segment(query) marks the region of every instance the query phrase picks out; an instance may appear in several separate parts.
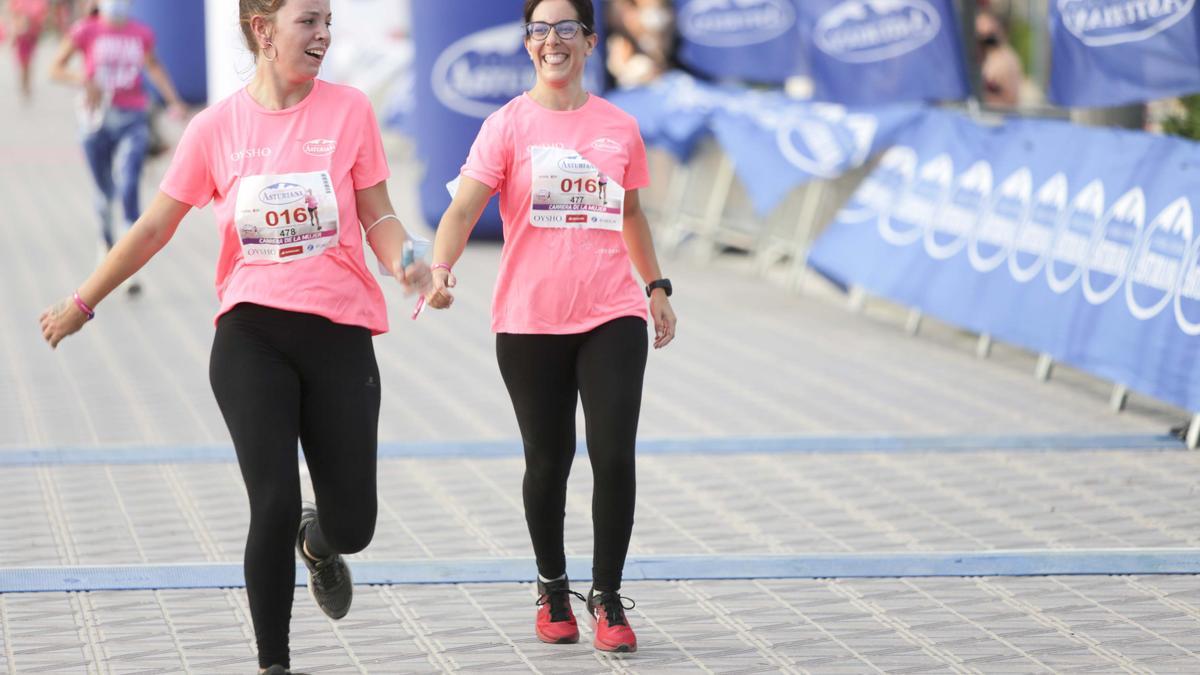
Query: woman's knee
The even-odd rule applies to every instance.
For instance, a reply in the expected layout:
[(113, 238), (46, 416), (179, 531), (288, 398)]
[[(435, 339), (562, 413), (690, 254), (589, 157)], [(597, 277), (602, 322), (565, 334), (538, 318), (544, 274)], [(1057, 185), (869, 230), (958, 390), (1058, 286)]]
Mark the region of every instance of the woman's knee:
[(591, 464), (594, 476), (598, 482), (607, 483), (632, 480), (635, 475), (635, 460), (632, 448), (623, 451), (605, 452), (596, 452), (591, 455)]
[(299, 525), (301, 511), (300, 494), (290, 494), (290, 490), (269, 489), (257, 490), (248, 486), (252, 527), (289, 532), (292, 537)]
[(321, 517), (320, 522), (322, 535), (328, 545), (335, 551), (342, 554), (351, 554), (364, 550), (372, 541), (376, 524), (376, 505), (362, 506), (353, 513), (331, 518)]

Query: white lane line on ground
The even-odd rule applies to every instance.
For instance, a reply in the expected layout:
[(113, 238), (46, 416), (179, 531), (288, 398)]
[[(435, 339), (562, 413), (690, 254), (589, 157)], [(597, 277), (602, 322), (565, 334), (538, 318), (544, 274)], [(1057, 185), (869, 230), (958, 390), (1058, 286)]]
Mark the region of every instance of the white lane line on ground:
[(1049, 673), (1057, 673), (1056, 669), (1018, 646), (1011, 641), (995, 632), (984, 625), (967, 617), (956, 609), (948, 605), (913, 581), (905, 579), (901, 582), (908, 588), (933, 602), (946, 611), (952, 614), (961, 621), (976, 628), (990, 638), (1002, 644)]
[(753, 630), (743, 622), (732, 617), (728, 611), (713, 601), (708, 593), (691, 582), (682, 581), (676, 584), (681, 592), (709, 614), (718, 623), (731, 631), (743, 643), (757, 650), (762, 658), (786, 673), (799, 673), (803, 670), (789, 657), (781, 653), (776, 653), (771, 644), (755, 635)]
[(8, 616), (6, 598), (5, 594), (0, 594), (0, 635), (2, 635), (6, 669), (8, 675), (16, 675), (16, 665), (11, 632), (12, 624)]
[[(1154, 631), (1114, 610), (1110, 607), (1097, 601), (1094, 597), (1089, 596), (1059, 579), (1051, 578), (1051, 582), (1087, 603), (1102, 610), (1127, 625), (1139, 630), (1176, 649), (1195, 660), (1200, 660), (1200, 655), (1174, 641), (1170, 638)], [(1200, 670), (1199, 664), (1196, 670)]]
[(850, 654), (864, 666), (874, 672), (881, 674), (885, 672), (875, 664), (865, 655), (859, 652), (843, 640), (822, 625), (811, 618), (798, 607), (790, 603), (762, 581), (755, 581), (754, 585), (775, 601), (802, 620), (809, 626), (821, 633), (824, 637), (840, 647)]
[(1040, 625), (1055, 631), (1060, 638), (1083, 647), (1093, 654), (1106, 660), (1127, 673), (1152, 673), (1149, 669), (1144, 668), (1121, 653), (1105, 646), (1099, 641), (1058, 618), (1043, 613), (1041, 608), (1020, 598), (1013, 592), (999, 584), (987, 579), (978, 579), (975, 584), (987, 594), (998, 599), (1006, 605), (1021, 612)]
[(467, 601), (480, 615), (484, 617), (487, 623), (497, 634), (514, 652), (518, 659), (528, 667), (532, 673), (542, 673), (519, 646), (474, 597), (467, 588), (461, 585), (456, 585), (456, 587)]
[(431, 631), (411, 608), (399, 588), (392, 586), (380, 587), (380, 592), (386, 601), (389, 609), (406, 627), (411, 628), (414, 641), (426, 653), (431, 665), (437, 668), (442, 672), (456, 672), (456, 667), (453, 661), (447, 660), (441, 645), (434, 639), (430, 637)]
[(911, 629), (904, 621), (869, 599), (864, 598), (861, 592), (839, 580), (830, 580), (825, 582), (826, 588), (835, 595), (847, 601), (855, 608), (869, 615), (877, 622), (893, 631), (910, 644), (919, 648), (928, 656), (957, 673), (980, 675), (980, 670), (965, 665), (960, 658), (951, 652), (941, 648), (933, 641), (920, 633)]

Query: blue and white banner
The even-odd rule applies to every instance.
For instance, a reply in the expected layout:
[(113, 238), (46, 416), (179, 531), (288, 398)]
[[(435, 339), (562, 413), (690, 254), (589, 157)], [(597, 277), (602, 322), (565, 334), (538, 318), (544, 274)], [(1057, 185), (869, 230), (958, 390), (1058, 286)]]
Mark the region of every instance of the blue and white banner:
[(879, 165), (813, 248), (810, 264), (840, 283), (854, 284), (947, 321), (1053, 357), (1114, 382), (1193, 411), (1200, 411), (1200, 236), (1196, 236), (1193, 199), (1200, 174), (1200, 144), (1133, 132), (1078, 127), (1062, 122), (1015, 120), (999, 128), (984, 128), (957, 114), (933, 110), (897, 144), (882, 155)]
[(803, 38), (798, 21), (797, 0), (676, 0), (676, 25), (679, 36), (678, 57), (683, 64), (694, 71), (713, 78), (724, 79), (729, 78), (760, 83), (778, 84), (797, 73), (801, 66)]
[(809, 37), (808, 71), (814, 86), (813, 99), (855, 105), (965, 99), (969, 92), (960, 38), (959, 22), (951, 0), (806, 0), (798, 3), (800, 22)]
[(710, 125), (718, 143), (733, 162), (737, 174), (748, 194), (757, 214), (763, 216), (775, 208), (791, 190), (811, 180), (834, 178), (862, 165), (873, 155), (892, 144), (903, 130), (923, 117), (925, 108), (909, 105), (883, 106), (876, 109), (856, 109), (834, 104), (794, 102), (779, 95), (750, 93), (731, 100), (715, 110)]
[(741, 89), (709, 85), (681, 72), (670, 72), (647, 86), (610, 91), (606, 99), (637, 118), (641, 135), (646, 144), (664, 148), (683, 162), (690, 158), (700, 140), (710, 134), (709, 122), (714, 109), (745, 91)]
[(1065, 106), (1094, 107), (1113, 106), (1200, 92), (1200, 19), (1195, 8), (1195, 0), (1050, 0), (1050, 21), (1053, 61), (1050, 83), (1050, 98), (1054, 103)]
[(646, 144), (667, 148), (682, 160), (687, 160), (699, 139), (711, 133), (731, 160), (759, 215), (765, 215), (778, 205), (791, 190), (812, 179), (833, 178), (864, 164), (869, 157), (892, 144), (901, 131), (922, 118), (925, 108), (914, 105), (899, 105), (860, 110), (834, 104), (800, 102), (779, 93), (709, 85), (681, 73), (671, 73), (652, 86), (612, 92), (608, 99), (636, 117)]

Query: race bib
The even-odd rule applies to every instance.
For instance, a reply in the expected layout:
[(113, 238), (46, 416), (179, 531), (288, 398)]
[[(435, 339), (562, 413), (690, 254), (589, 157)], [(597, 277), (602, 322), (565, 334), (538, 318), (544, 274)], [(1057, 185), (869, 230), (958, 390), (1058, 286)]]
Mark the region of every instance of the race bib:
[(246, 176), (240, 180), (236, 204), (235, 221), (245, 260), (249, 264), (262, 264), (288, 262), (318, 255), (338, 243), (338, 209), (336, 196), (328, 172)]
[(621, 231), (623, 224), (624, 189), (614, 180), (576, 152), (560, 148), (535, 146), (530, 148), (531, 157), (532, 183), (530, 221), (535, 227), (554, 228), (585, 228)]

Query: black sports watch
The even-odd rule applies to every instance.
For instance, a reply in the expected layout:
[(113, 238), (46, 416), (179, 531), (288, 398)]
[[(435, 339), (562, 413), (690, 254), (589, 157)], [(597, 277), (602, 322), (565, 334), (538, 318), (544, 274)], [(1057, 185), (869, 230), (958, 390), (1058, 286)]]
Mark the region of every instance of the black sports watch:
[(648, 297), (650, 297), (653, 291), (660, 288), (665, 291), (666, 296), (670, 297), (672, 294), (672, 285), (670, 280), (666, 278), (662, 278), (651, 282), (644, 288)]

